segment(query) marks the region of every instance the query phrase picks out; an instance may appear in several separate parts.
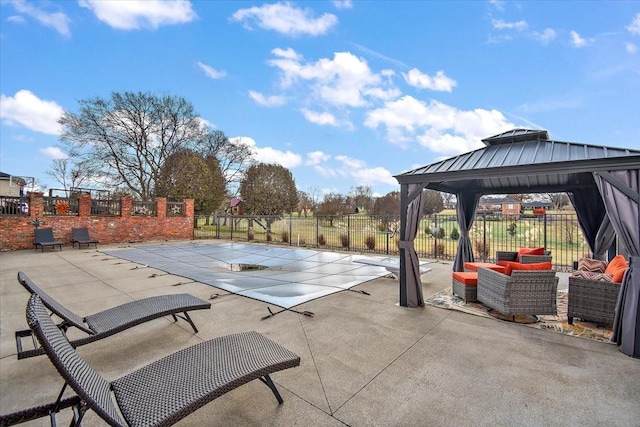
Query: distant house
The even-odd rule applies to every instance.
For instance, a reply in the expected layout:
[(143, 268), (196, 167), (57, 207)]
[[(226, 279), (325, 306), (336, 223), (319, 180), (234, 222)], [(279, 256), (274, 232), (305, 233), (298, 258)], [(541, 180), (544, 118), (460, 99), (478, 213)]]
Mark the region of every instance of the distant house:
[(11, 181), (11, 175), (0, 171), (0, 196), (5, 196), (18, 197), (22, 195), (24, 191), (24, 185), (16, 185), (16, 181), (15, 178), (12, 186)]
[(532, 202), (525, 202), (522, 204), (525, 211), (531, 210), (533, 214), (538, 215), (542, 215), (546, 214), (546, 210), (552, 207), (552, 204), (549, 202), (534, 201)]
[(506, 216), (521, 215), (522, 204), (520, 201), (507, 197), (482, 197), (479, 202), (477, 213), (483, 214), (501, 214)]
[(244, 203), (243, 201), (235, 197), (231, 199), (230, 204), (230, 210), (232, 215), (237, 215), (241, 216), (244, 215)]

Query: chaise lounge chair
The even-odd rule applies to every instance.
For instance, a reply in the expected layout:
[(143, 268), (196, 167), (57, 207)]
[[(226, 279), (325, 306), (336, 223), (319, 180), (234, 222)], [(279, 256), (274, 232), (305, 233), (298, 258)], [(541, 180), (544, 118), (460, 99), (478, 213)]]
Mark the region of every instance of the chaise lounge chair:
[(97, 250), (97, 244), (100, 241), (93, 239), (91, 239), (87, 228), (72, 228), (72, 239), (71, 241), (74, 248), (77, 243), (80, 249), (83, 245), (87, 245), (89, 248), (91, 244), (95, 245)]
[[(215, 338), (187, 348), (167, 356), (113, 381), (108, 381), (83, 360), (50, 317), (40, 298), (32, 294), (27, 305), (27, 321), (44, 350), (65, 381), (57, 402), (49, 406), (65, 402), (66, 406), (73, 406), (74, 416), (71, 425), (79, 426), (87, 410), (91, 409), (107, 423), (113, 426), (163, 426), (172, 425), (213, 400), (238, 387), (257, 379), (269, 387), (280, 404), (283, 400), (269, 374), (300, 365), (300, 357), (257, 332), (247, 332)], [(0, 417), (0, 421), (9, 420), (18, 416), (33, 418), (50, 415), (35, 408)], [(61, 399), (67, 384), (77, 393), (80, 401), (67, 403)], [(50, 416), (55, 419), (56, 408)]]
[(61, 251), (64, 243), (61, 241), (56, 241), (53, 236), (53, 228), (36, 228), (35, 231), (35, 236), (34, 247), (36, 251), (39, 245), (43, 253), (46, 246), (51, 246), (54, 251), (56, 246), (59, 246)]
[[(189, 323), (196, 334), (197, 329), (187, 312), (192, 310), (207, 309), (211, 307), (210, 303), (189, 294), (176, 294), (151, 297), (133, 301), (84, 317), (84, 318), (69, 310), (54, 299), (36, 285), (22, 272), (18, 272), (18, 280), (30, 293), (39, 295), (47, 309), (63, 320), (58, 326), (64, 333), (70, 327), (75, 327), (88, 334), (88, 336), (71, 341), (73, 347), (84, 345), (107, 337), (135, 326), (170, 314), (176, 322), (179, 316)], [(34, 349), (22, 350), (22, 338), (29, 337), (33, 338), (31, 329), (15, 332), (18, 355), (19, 359), (45, 354), (33, 339)]]

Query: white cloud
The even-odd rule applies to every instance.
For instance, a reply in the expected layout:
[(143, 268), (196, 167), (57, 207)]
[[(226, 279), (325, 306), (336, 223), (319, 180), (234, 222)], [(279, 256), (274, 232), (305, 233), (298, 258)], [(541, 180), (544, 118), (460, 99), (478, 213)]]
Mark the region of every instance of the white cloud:
[(235, 137), (230, 139), (230, 141), (235, 144), (243, 144), (248, 146), (252, 150), (254, 159), (259, 162), (270, 164), (279, 164), (286, 168), (291, 168), (299, 166), (302, 162), (302, 157), (288, 150), (284, 151), (278, 150), (271, 147), (258, 147), (254, 139), (250, 137)]
[(412, 86), (423, 89), (429, 89), (437, 91), (442, 91), (451, 92), (453, 87), (457, 86), (457, 82), (454, 80), (446, 76), (442, 70), (438, 71), (434, 78), (421, 72), (417, 68), (413, 68), (407, 73), (402, 73), (405, 81)]
[(307, 160), (304, 165), (313, 166), (318, 165), (331, 159), (331, 156), (321, 151), (315, 151), (307, 153)]
[(628, 53), (633, 54), (635, 54), (636, 53), (638, 49), (636, 45), (634, 43), (628, 42), (626, 43), (625, 44), (625, 49)]
[(301, 111), (306, 119), (310, 122), (321, 125), (339, 126), (335, 116), (333, 114), (326, 112), (316, 112), (303, 108)]
[(409, 96), (405, 96), (400, 99), (388, 102), (382, 108), (378, 108), (368, 112), (365, 121), (365, 126), (375, 129), (382, 127), (386, 128), (387, 139), (393, 143), (405, 146), (412, 142), (417, 142), (435, 152), (456, 154), (469, 151), (481, 146), (481, 139), (487, 136), (499, 133), (515, 127), (499, 111), (479, 109), (464, 111), (437, 101), (431, 101), (427, 103)]
[(342, 155), (339, 155), (334, 157), (343, 165), (338, 170), (339, 175), (352, 177), (356, 181), (356, 185), (371, 185), (380, 183), (385, 184), (396, 185), (397, 181), (388, 170), (382, 167), (368, 168), (365, 162), (361, 160)]
[(354, 6), (352, 0), (333, 0), (333, 2), (334, 6), (338, 9), (350, 9)]
[(540, 41), (544, 44), (548, 44), (549, 43), (557, 37), (557, 35), (556, 31), (550, 28), (546, 28), (543, 32), (534, 32), (533, 34), (534, 38)]
[(69, 156), (60, 149), (56, 147), (53, 147), (49, 146), (38, 150), (40, 151), (39, 152), (51, 158), (52, 159), (65, 159)]
[(175, 0), (138, 0), (116, 1), (86, 0), (79, 0), (79, 5), (92, 11), (99, 20), (114, 28), (122, 30), (131, 30), (145, 28), (155, 29), (161, 26), (186, 23), (193, 21), (197, 16), (193, 10), (191, 1)]
[(29, 16), (35, 19), (43, 25), (55, 29), (60, 34), (68, 38), (71, 34), (69, 27), (70, 18), (62, 12), (48, 12), (29, 3), (23, 0), (13, 0), (12, 3), (14, 7), (18, 12)]
[(0, 95), (0, 117), (8, 124), (19, 124), (31, 130), (47, 134), (60, 134), (60, 126), (57, 122), (64, 112), (63, 108), (53, 101), (48, 101), (42, 100), (28, 90), (19, 90), (13, 97)]
[(329, 167), (318, 165), (314, 165), (313, 168), (317, 173), (324, 177), (329, 178), (333, 178), (337, 177), (337, 172), (333, 169)]
[(26, 21), (24, 17), (20, 15), (12, 15), (7, 18), (7, 21), (11, 22), (20, 23), (25, 23)]
[(584, 47), (593, 42), (593, 39), (585, 39), (580, 36), (580, 34), (575, 31), (571, 31), (570, 34), (571, 40), (571, 44), (573, 47), (580, 48)]
[(526, 21), (508, 22), (498, 19), (492, 19), (492, 26), (499, 30), (513, 30), (522, 31), (528, 28), (528, 25)]
[(338, 20), (336, 16), (332, 14), (326, 13), (318, 18), (313, 18), (313, 11), (309, 9), (301, 9), (293, 6), (288, 2), (278, 2), (280, 3), (268, 4), (258, 7), (254, 7), (238, 10), (230, 18), (231, 21), (241, 22), (246, 29), (251, 29), (253, 24), (261, 28), (275, 31), (279, 33), (292, 36), (309, 35), (315, 36), (327, 33), (331, 28), (337, 24)]
[(258, 104), (264, 106), (272, 107), (277, 106), (281, 106), (286, 104), (286, 98), (282, 96), (278, 96), (274, 95), (265, 97), (262, 93), (250, 90), (248, 95)]
[(226, 72), (222, 71), (219, 71), (208, 65), (201, 62), (197, 62), (196, 64), (207, 76), (208, 77), (212, 79), (218, 79), (222, 78), (226, 76)]
[(290, 87), (293, 83), (298, 81), (309, 82), (311, 94), (318, 100), (333, 106), (361, 107), (369, 104), (368, 98), (385, 99), (391, 99), (399, 95), (399, 91), (381, 79), (381, 75), (372, 72), (365, 60), (347, 52), (336, 52), (333, 59), (323, 58), (315, 62), (303, 63), (299, 55), (291, 50), (275, 50), (271, 52), (279, 58), (268, 61), (269, 65), (276, 67), (281, 71), (281, 83), (284, 88)]
[(625, 27), (632, 35), (640, 35), (640, 13), (636, 13), (632, 21), (629, 25)]

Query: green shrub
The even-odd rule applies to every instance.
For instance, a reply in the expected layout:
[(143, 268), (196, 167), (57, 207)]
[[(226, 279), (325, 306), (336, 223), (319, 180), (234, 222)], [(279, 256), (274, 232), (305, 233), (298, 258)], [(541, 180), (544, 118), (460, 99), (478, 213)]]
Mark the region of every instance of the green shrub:
[(439, 227), (438, 232), (438, 238), (443, 239), (445, 238), (445, 231), (443, 227)]
[(371, 235), (370, 235), (368, 236), (367, 236), (365, 241), (366, 247), (370, 250), (375, 250), (376, 240), (375, 236)]
[(431, 228), (430, 226), (426, 226), (425, 229), (425, 233), (427, 236), (431, 236), (432, 234)]
[(458, 229), (455, 227), (453, 227), (453, 228), (450, 235), (451, 240), (455, 240), (457, 241), (460, 237), (460, 235)]
[(507, 231), (510, 236), (515, 236), (516, 234), (516, 232), (517, 226), (515, 222), (513, 222), (509, 224), (507, 228)]

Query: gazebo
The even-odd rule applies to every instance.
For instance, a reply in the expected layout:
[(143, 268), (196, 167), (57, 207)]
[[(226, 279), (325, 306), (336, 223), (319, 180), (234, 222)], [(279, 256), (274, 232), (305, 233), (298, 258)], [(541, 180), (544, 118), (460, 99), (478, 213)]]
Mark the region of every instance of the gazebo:
[(552, 141), (546, 130), (514, 129), (482, 140), (486, 147), (418, 168), (395, 176), (401, 187), (400, 264), (400, 306), (415, 307), (424, 305), (418, 258), (413, 244), (417, 231), (423, 204), (422, 192), (425, 188), (455, 194), (457, 201), (456, 209), (460, 235), (453, 271), (462, 271), (464, 262), (475, 261), (469, 233), (481, 195), (550, 192), (566, 192), (575, 208), (579, 223), (594, 257), (602, 259), (616, 237), (629, 256), (630, 266), (621, 286), (616, 312), (613, 340), (619, 344), (621, 352), (640, 358), (640, 201), (640, 150), (607, 147), (573, 142)]

